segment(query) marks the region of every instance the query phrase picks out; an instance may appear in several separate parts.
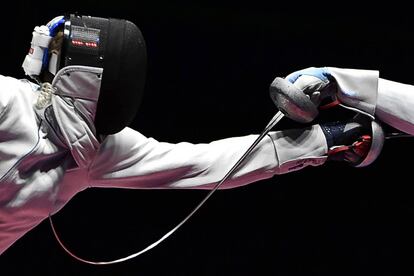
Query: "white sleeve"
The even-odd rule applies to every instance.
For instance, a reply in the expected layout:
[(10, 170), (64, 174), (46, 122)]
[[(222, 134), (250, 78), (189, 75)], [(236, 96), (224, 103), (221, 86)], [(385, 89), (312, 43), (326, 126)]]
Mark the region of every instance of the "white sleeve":
[(413, 134), (414, 136), (414, 86), (391, 81), (379, 78), (378, 95), (376, 110), (376, 116), (382, 121), (406, 133)]
[(374, 119), (374, 115), (377, 101), (378, 87), (379, 71), (375, 70), (347, 69), (332, 67), (328, 67), (329, 71), (334, 78), (338, 85), (338, 98), (344, 106), (359, 112), (370, 116)]
[(329, 71), (335, 79), (338, 84), (339, 89), (338, 93), (338, 97), (343, 106), (357, 111), (363, 113), (372, 117), (376, 117), (383, 122), (406, 133), (414, 134), (414, 86), (387, 80), (379, 78), (379, 71), (373, 70), (341, 69), (343, 68), (328, 67)]
[[(257, 135), (251, 135), (224, 139), (205, 144), (193, 144), (185, 142), (174, 144), (157, 141), (151, 138), (147, 138), (134, 130), (127, 128), (119, 133), (107, 137), (100, 148), (89, 170), (89, 184), (94, 187), (149, 188), (187, 188), (210, 189), (222, 178), (244, 153), (257, 137)], [(240, 186), (273, 176), (274, 174), (288, 172), (300, 169), (309, 165), (315, 166), (321, 164), (325, 161), (327, 148), (325, 139), (319, 125), (302, 130), (291, 130), (289, 135), (285, 135), (281, 132), (273, 132), (263, 139), (227, 183), (223, 184), (222, 188), (231, 188)]]

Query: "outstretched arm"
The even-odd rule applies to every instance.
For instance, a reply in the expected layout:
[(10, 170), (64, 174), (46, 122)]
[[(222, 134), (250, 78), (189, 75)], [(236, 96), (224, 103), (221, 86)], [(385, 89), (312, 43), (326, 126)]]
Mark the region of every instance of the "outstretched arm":
[[(176, 144), (161, 142), (146, 137), (132, 129), (126, 128), (122, 132), (107, 137), (100, 148), (98, 153), (91, 166), (89, 175), (91, 186), (98, 187), (150, 188), (187, 188), (210, 189), (218, 182), (237, 161), (254, 141), (257, 135), (253, 135), (223, 139), (206, 144), (193, 144), (184, 142)], [(248, 184), (262, 179), (269, 178), (276, 174), (297, 170), (308, 165), (318, 165), (323, 164), (326, 158), (327, 147), (325, 137), (320, 127), (316, 125), (307, 129), (278, 132), (273, 132), (264, 138), (227, 183), (223, 184), (222, 188), (232, 188)]]

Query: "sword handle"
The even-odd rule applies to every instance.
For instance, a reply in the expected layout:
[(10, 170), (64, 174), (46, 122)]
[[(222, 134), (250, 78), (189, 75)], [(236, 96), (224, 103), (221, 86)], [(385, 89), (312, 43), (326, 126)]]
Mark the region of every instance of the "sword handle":
[(317, 107), (303, 91), (298, 88), (291, 83), (287, 80), (283, 78), (277, 77), (272, 83), (269, 90), (271, 98), (279, 110), (286, 116), (295, 121), (302, 123), (309, 123), (315, 119), (319, 112)]

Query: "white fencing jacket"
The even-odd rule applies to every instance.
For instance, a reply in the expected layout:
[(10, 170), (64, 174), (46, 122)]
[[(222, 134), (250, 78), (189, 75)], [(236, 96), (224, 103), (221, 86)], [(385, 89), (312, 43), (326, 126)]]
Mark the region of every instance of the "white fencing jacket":
[[(78, 131), (76, 120), (67, 119), (64, 126), (55, 124), (53, 116), (40, 116), (33, 107), (39, 94), (37, 85), (30, 82), (0, 75), (0, 255), (22, 236), (52, 214), (56, 213), (77, 193), (89, 187), (110, 187), (144, 189), (180, 188), (209, 189), (223, 177), (252, 143), (258, 135), (251, 135), (220, 140), (205, 144), (178, 143), (174, 144), (156, 141), (128, 128), (114, 135), (107, 136), (98, 146), (92, 157), (85, 158), (80, 162), (76, 156), (76, 144), (70, 146), (61, 138), (59, 127), (69, 131)], [(310, 165), (314, 166), (323, 164), (326, 160), (327, 146), (324, 136), (318, 124), (305, 129), (272, 132), (261, 142), (233, 176), (222, 188), (231, 188), (244, 185), (279, 174), (297, 170)], [(393, 83), (383, 80), (384, 88), (377, 89), (378, 78), (375, 82), (370, 77), (369, 82), (376, 84), (370, 88), (378, 97), (377, 109), (379, 117), (388, 123), (394, 124), (404, 131), (414, 134), (414, 87)], [(405, 99), (402, 106), (401, 98)]]

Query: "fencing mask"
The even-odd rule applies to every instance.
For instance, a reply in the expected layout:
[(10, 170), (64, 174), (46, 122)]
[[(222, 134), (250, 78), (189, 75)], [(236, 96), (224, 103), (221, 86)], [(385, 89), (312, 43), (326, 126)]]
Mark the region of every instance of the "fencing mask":
[[(90, 84), (96, 83), (97, 91), (97, 101), (93, 116), (93, 123), (97, 134), (102, 135), (113, 134), (121, 130), (132, 122), (142, 98), (144, 88), (146, 71), (146, 48), (144, 39), (140, 31), (135, 24), (127, 20), (86, 16), (71, 15), (65, 16), (60, 16), (53, 19), (45, 26), (35, 27), (30, 49), (23, 63), (24, 72), (34, 79), (41, 82), (46, 78), (51, 79), (62, 90), (71, 90), (77, 97), (82, 98), (82, 93), (89, 94)], [(91, 80), (87, 74), (83, 74), (89, 67), (100, 80)], [(59, 44), (58, 49), (51, 50), (53, 44)], [(63, 70), (68, 77), (61, 78)], [(71, 79), (70, 75), (71, 72), (75, 73)], [(79, 72), (77, 68), (83, 68)]]

